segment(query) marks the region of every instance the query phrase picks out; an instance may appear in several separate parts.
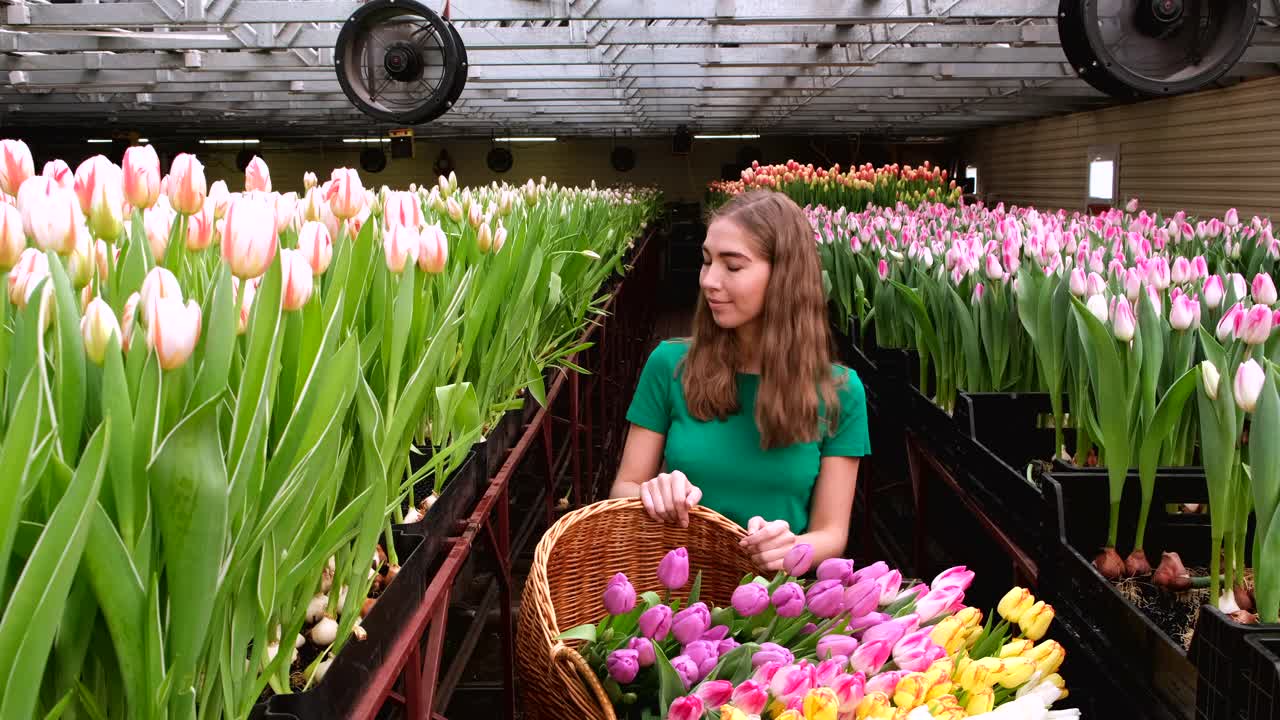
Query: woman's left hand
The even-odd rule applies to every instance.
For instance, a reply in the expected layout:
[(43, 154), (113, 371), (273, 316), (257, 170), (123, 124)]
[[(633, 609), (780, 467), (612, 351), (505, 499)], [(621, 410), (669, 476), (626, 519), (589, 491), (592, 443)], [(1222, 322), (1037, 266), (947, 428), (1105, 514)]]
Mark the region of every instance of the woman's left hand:
[(740, 543), (751, 555), (753, 561), (762, 571), (777, 571), (782, 569), (785, 556), (795, 544), (797, 538), (792, 532), (788, 522), (784, 520), (766, 521), (760, 516), (754, 516), (748, 523), (748, 534)]

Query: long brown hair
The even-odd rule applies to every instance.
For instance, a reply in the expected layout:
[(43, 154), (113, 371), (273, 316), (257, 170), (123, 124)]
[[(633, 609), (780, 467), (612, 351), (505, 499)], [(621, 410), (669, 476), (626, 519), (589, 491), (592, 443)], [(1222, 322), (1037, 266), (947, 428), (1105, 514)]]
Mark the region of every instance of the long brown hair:
[[(832, 365), (832, 346), (820, 260), (811, 226), (802, 209), (786, 195), (767, 189), (738, 194), (709, 216), (707, 226), (718, 220), (731, 221), (743, 231), (771, 266), (761, 317), (761, 379), (755, 407), (755, 418), (764, 450), (818, 440), (823, 429), (819, 422), (819, 397), (825, 408), (825, 429), (830, 434), (838, 424), (839, 405)], [(716, 325), (704, 295), (700, 290), (695, 313), (693, 337), (683, 363), (683, 388), (689, 413), (698, 420), (723, 419), (739, 410), (736, 375), (742, 366), (743, 351), (734, 332)]]

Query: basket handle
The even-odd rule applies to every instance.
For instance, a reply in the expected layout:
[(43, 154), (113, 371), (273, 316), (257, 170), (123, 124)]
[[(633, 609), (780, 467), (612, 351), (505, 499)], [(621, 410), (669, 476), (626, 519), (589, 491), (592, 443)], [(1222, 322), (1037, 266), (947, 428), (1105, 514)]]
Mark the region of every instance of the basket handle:
[(553, 663), (568, 662), (577, 672), (585, 685), (594, 696), (602, 712), (601, 717), (605, 720), (617, 720), (612, 704), (594, 672), (577, 651), (561, 642), (557, 642), (552, 649), (552, 657)]

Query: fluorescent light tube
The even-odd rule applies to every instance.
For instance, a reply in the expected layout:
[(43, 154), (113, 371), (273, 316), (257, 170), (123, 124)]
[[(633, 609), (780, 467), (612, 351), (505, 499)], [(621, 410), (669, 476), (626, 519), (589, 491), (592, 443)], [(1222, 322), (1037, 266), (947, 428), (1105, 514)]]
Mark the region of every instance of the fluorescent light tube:
[(693, 136), (694, 139), (756, 139), (761, 136), (758, 134), (702, 134)]
[(494, 139), (495, 142), (553, 142), (558, 139), (554, 137), (499, 137)]
[(202, 139), (198, 141), (201, 144), (213, 145), (226, 144), (230, 145), (253, 144), (259, 144), (259, 139)]
[(389, 143), (391, 138), (344, 138), (341, 142), (350, 144), (365, 143)]

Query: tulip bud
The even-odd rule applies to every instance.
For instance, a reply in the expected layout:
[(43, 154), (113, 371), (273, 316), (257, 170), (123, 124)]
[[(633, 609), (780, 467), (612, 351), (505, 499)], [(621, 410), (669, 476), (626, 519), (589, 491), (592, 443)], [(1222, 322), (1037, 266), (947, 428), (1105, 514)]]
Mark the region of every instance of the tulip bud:
[(269, 202), (248, 196), (241, 196), (232, 202), (226, 214), (222, 240), (222, 254), (235, 276), (243, 280), (254, 278), (263, 275), (274, 260), (278, 245), (275, 229), (274, 209)]
[(201, 309), (193, 300), (183, 304), (181, 299), (176, 297), (162, 297), (152, 302), (147, 308), (147, 342), (149, 349), (155, 351), (161, 367), (165, 370), (172, 370), (184, 365), (193, 351), (201, 331)]
[(1271, 335), (1273, 313), (1266, 305), (1258, 304), (1250, 307), (1248, 311), (1239, 316), (1235, 328), (1235, 337), (1249, 345), (1264, 345)]
[(771, 600), (776, 610), (778, 616), (791, 618), (800, 616), (804, 610), (804, 591), (799, 585), (793, 582), (788, 582), (779, 587), (772, 593)]
[(477, 247), (482, 254), (489, 253), (493, 245), (493, 239), (491, 230), (487, 223), (480, 223), (477, 233)]
[(809, 544), (800, 543), (795, 545), (789, 550), (784, 559), (784, 569), (790, 577), (799, 577), (808, 572), (812, 563), (813, 555), (813, 547)]
[(640, 668), (637, 650), (620, 649), (612, 652), (608, 657), (606, 661), (607, 670), (610, 676), (620, 684), (627, 684), (633, 682)]
[(304, 189), (308, 191), (316, 187), (318, 182), (316, 174), (311, 171), (304, 172)]
[(859, 640), (847, 635), (832, 634), (825, 636), (818, 640), (816, 651), (818, 659), (823, 660), (839, 657), (847, 658), (853, 655), (859, 644)]
[(326, 195), (326, 199), (334, 216), (342, 220), (348, 219), (357, 215), (362, 208), (366, 206), (366, 199), (363, 186), (355, 169), (345, 168), (334, 169)]
[(271, 192), (272, 188), (269, 167), (259, 156), (254, 155), (245, 169), (245, 191), (254, 191)]
[(331, 238), (327, 229), (323, 224), (315, 221), (309, 221), (304, 224), (299, 232), (298, 250), (306, 260), (313, 274), (317, 276), (323, 274), (331, 262), (333, 249)]
[(313, 279), (310, 265), (301, 252), (291, 249), (281, 249), (281, 259), (283, 280), (282, 297), (282, 306), (287, 311), (300, 310), (309, 300), (313, 291)]
[(1266, 374), (1257, 361), (1251, 358), (1239, 366), (1237, 370), (1233, 387), (1234, 396), (1238, 407), (1245, 412), (1254, 412), (1260, 394), (1266, 379)]
[(1254, 278), (1252, 284), (1252, 295), (1254, 302), (1262, 305), (1269, 306), (1276, 304), (1277, 300), (1277, 289), (1270, 275), (1266, 273), (1258, 273)]
[(204, 207), (211, 207), (215, 219), (223, 219), (232, 199), (224, 180), (217, 180), (210, 186), (207, 199)]
[(446, 201), (446, 209), (449, 216), (455, 223), (461, 221), (463, 217), (463, 209), (454, 197), (448, 197)]
[(1195, 324), (1197, 311), (1199, 307), (1198, 302), (1186, 295), (1181, 295), (1172, 301), (1170, 312), (1170, 323), (1174, 330), (1185, 331)]
[(58, 187), (68, 190), (74, 191), (74, 175), (66, 162), (60, 159), (47, 161), (42, 171), (41, 175), (50, 180)]
[(34, 162), (29, 147), (21, 140), (4, 139), (0, 141), (0, 191), (11, 196), (16, 196), (23, 183), (35, 174), (34, 169)]
[(1022, 613), (1017, 621), (1023, 631), (1023, 635), (1027, 638), (1036, 641), (1043, 637), (1055, 616), (1055, 612), (1052, 606), (1046, 604), (1042, 601), (1037, 601)]
[(402, 273), (407, 263), (417, 262), (420, 243), (419, 235), (416, 229), (405, 226), (395, 226), (384, 237), (384, 251), (388, 268), (394, 273)]
[(144, 210), (153, 206), (159, 197), (161, 174), (159, 158), (154, 148), (148, 144), (126, 148), (122, 162), (122, 179), (124, 196), (134, 208)]
[(1218, 390), (1220, 383), (1220, 375), (1217, 366), (1207, 359), (1200, 363), (1201, 375), (1200, 373), (1201, 386), (1207, 396), (1212, 400), (1216, 400), (1218, 395)]
[[(43, 250), (52, 250), (61, 255), (66, 255), (74, 250), (79, 228), (83, 227), (84, 219), (74, 193), (56, 188), (50, 185), (51, 192), (46, 195), (28, 195), (26, 204), (21, 203), (24, 225), (37, 246)], [(42, 177), (38, 179), (47, 183)]]
[(101, 365), (103, 361), (110, 340), (113, 336), (119, 341), (121, 337), (120, 328), (112, 310), (101, 297), (96, 297), (89, 302), (81, 322), (82, 336), (86, 353), (95, 364)]
[(452, 190), (447, 178), (442, 175), (438, 177), (437, 187), (441, 197), (448, 198), (451, 194)]
[(1019, 587), (1013, 587), (1001, 600), (997, 606), (997, 612), (1006, 620), (1011, 623), (1017, 623), (1022, 614), (1033, 605), (1035, 601), (1029, 590)]
[(682, 588), (688, 582), (689, 572), (689, 565), (687, 548), (681, 547), (668, 552), (660, 563), (657, 572), (658, 579), (664, 587), (673, 591)]
[(5, 272), (17, 264), (23, 252), (26, 248), (26, 237), (23, 229), (22, 216), (17, 207), (0, 201), (0, 272)]
[[(500, 220), (494, 232), (492, 250), (494, 254), (500, 252), (506, 241), (508, 233), (507, 229), (503, 225)], [(595, 259), (600, 259), (597, 254)], [(592, 251), (584, 251), (586, 253)]]
[(732, 595), (731, 604), (735, 611), (742, 617), (753, 617), (761, 613), (769, 606), (769, 593), (766, 587), (758, 583), (748, 582), (735, 589)]
[(706, 632), (710, 625), (710, 616), (709, 611), (704, 603), (699, 602), (675, 614), (672, 623), (672, 633), (681, 644), (688, 644), (698, 640)]
[(205, 249), (212, 243), (215, 227), (214, 209), (211, 203), (206, 203), (202, 209), (188, 217), (186, 247), (194, 251), (199, 251)]
[(182, 153), (174, 158), (169, 175), (167, 194), (171, 207), (179, 214), (190, 215), (199, 211), (203, 206), (206, 198), (207, 188), (203, 165), (192, 154)]
[(9, 292), (10, 299), (15, 306), (25, 306), (29, 291), (28, 286), (34, 286), (43, 278), (49, 276), (48, 258), (44, 253), (35, 248), (27, 248), (21, 252), (18, 260), (8, 274)]
[(1229, 310), (1219, 322), (1216, 329), (1215, 334), (1219, 342), (1224, 343), (1233, 336), (1238, 336), (1238, 332), (1244, 315), (1243, 305), (1238, 303)]
[[(702, 700), (695, 695), (688, 695), (674, 700), (670, 705), (667, 716), (668, 720), (701, 720), (705, 710)], [(686, 687), (691, 684), (686, 682)]]
[(1217, 308), (1223, 301), (1225, 294), (1225, 290), (1222, 277), (1217, 275), (1212, 275), (1206, 279), (1202, 289), (1205, 305), (1210, 308)]
[(1231, 273), (1228, 278), (1232, 284), (1234, 300), (1243, 300), (1249, 291), (1248, 285), (1243, 276), (1239, 273)]
[(993, 709), (995, 700), (994, 693), (994, 689), (990, 687), (984, 687), (968, 694), (968, 700), (965, 706), (965, 710), (970, 716), (981, 715), (986, 713), (990, 713)]
[(1087, 302), (1086, 306), (1090, 313), (1100, 322), (1105, 324), (1109, 322), (1107, 303), (1105, 296), (1101, 295), (1092, 295)]
[(1127, 299), (1122, 297), (1118, 299), (1113, 324), (1113, 332), (1115, 337), (1122, 342), (1129, 342), (1133, 338), (1136, 328), (1136, 319)]
[(645, 638), (660, 642), (666, 638), (671, 628), (673, 614), (669, 606), (663, 605), (656, 605), (643, 612), (638, 620), (638, 627)]
[(1078, 297), (1084, 297), (1088, 290), (1087, 278), (1084, 268), (1076, 267), (1070, 273), (1069, 287), (1072, 294)]

